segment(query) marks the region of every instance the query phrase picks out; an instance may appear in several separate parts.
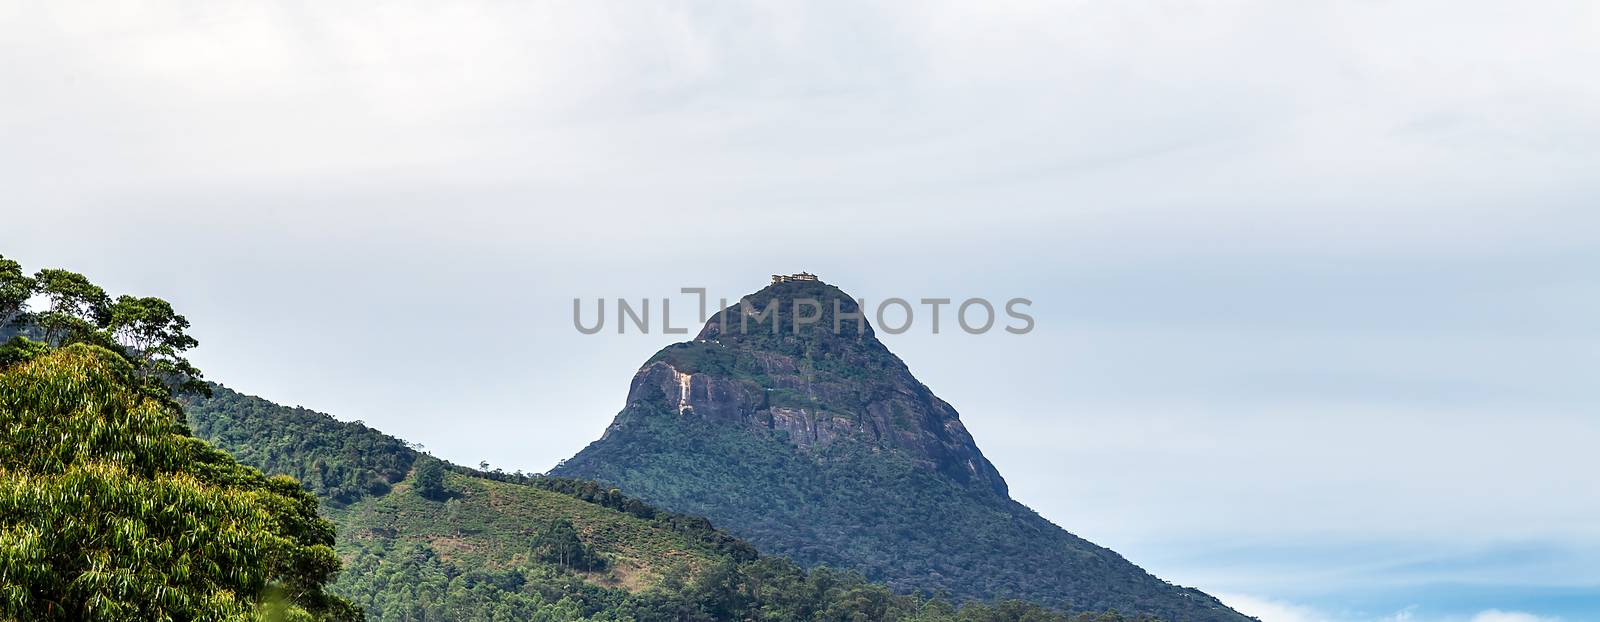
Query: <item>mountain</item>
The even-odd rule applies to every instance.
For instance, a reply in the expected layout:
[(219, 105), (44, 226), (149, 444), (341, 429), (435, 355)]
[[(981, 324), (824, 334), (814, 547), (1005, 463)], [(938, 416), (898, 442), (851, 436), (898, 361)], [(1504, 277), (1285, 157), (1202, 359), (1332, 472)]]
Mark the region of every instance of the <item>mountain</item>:
[(760, 555), (748, 544), (714, 528), (703, 518), (665, 511), (588, 480), (479, 471), (438, 461), (400, 440), (358, 422), (343, 422), (323, 413), (280, 405), (213, 384), (210, 397), (189, 396), (183, 406), (194, 434), (267, 473), (296, 476), (321, 502), (321, 512), (337, 525), (336, 550), (346, 567), (330, 590), (363, 608), (369, 621), (485, 620), (778, 621), (1022, 622), (1118, 622), (1134, 619), (1110, 614), (1064, 615), (1023, 602), (970, 603), (957, 610), (944, 602), (897, 594), (856, 574), (821, 568), (806, 570), (782, 557)]
[[(1008, 496), (1005, 481), (979, 449), (951, 406), (929, 391), (875, 336), (853, 297), (819, 280), (776, 282), (712, 317), (693, 340), (668, 346), (647, 361), (632, 380), (626, 405), (601, 437), (551, 473), (611, 483), (651, 504), (707, 518), (767, 552), (788, 556), (801, 563), (855, 569), (902, 592), (944, 593), (959, 599), (1017, 598), (1078, 611), (1117, 611), (1201, 622), (1248, 621), (1207, 594), (1161, 581), (1114, 552), (1072, 535)], [(795, 315), (809, 319), (821, 312), (815, 323), (794, 323)], [(774, 316), (760, 316), (770, 303)]]

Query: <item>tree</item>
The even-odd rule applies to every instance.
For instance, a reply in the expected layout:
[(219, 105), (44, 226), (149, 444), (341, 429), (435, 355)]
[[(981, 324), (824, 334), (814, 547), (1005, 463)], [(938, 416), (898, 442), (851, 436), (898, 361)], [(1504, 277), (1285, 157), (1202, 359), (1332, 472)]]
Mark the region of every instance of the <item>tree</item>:
[(535, 536), (532, 546), (534, 558), (540, 561), (557, 564), (561, 569), (590, 570), (598, 570), (604, 567), (604, 561), (582, 542), (573, 524), (565, 518), (560, 518), (546, 524)]
[(81, 274), (59, 269), (43, 269), (34, 276), (36, 292), (49, 300), (49, 310), (38, 315), (35, 321), (44, 332), (48, 342), (57, 345), (79, 342), (103, 344), (98, 331), (110, 321), (110, 299), (102, 288), (93, 284)]
[(317, 501), (290, 477), (267, 477), (189, 435), (172, 401), (151, 395), (137, 378), (132, 365), (116, 353), (97, 346), (74, 344), (0, 370), (0, 620), (244, 620), (264, 614), (299, 620), (359, 620), (359, 610), (323, 590), (341, 565), (333, 550), (333, 525), (317, 516)]
[(26, 308), (26, 301), (32, 296), (37, 282), (24, 274), (19, 263), (0, 256), (0, 328), (4, 327), (22, 315)]
[(436, 459), (428, 458), (423, 458), (416, 467), (415, 484), (415, 489), (419, 495), (429, 499), (440, 499), (447, 496), (447, 491), (444, 485), (444, 467), (442, 462)]
[(40, 355), (47, 353), (50, 349), (47, 344), (29, 339), (22, 336), (16, 336), (0, 345), (0, 369), (31, 360)]
[[(190, 322), (162, 298), (121, 296), (113, 302), (104, 290), (79, 273), (57, 269), (42, 269), (31, 278), (24, 277), (18, 263), (0, 258), (0, 328), (13, 321), (20, 323), (24, 335), (42, 339), (51, 346), (85, 343), (101, 346), (123, 356), (134, 365), (136, 378), (156, 391), (207, 393), (202, 373), (184, 357), (184, 353), (198, 345), (197, 340), (187, 334)], [(50, 305), (45, 312), (24, 314), (26, 299), (35, 294), (45, 297)], [(12, 343), (6, 354), (13, 359), (25, 351), (25, 344)]]
[(176, 313), (170, 303), (162, 299), (153, 297), (134, 297), (123, 295), (108, 307), (106, 329), (136, 367), (136, 372), (141, 379), (154, 379), (168, 383), (181, 390), (203, 390), (202, 374), (181, 354), (198, 345), (198, 341), (185, 333), (191, 324), (185, 317)]

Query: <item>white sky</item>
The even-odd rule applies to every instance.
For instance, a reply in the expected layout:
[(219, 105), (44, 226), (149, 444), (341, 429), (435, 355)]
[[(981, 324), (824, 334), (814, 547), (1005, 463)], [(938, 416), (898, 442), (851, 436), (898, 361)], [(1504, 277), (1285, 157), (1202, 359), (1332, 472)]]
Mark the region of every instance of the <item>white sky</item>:
[(1511, 620), (1524, 613), (1575, 620), (1600, 615), (1599, 431), (1600, 274), (1600, 9), (1588, 2), (710, 3), (583, 3), (0, 3), (0, 252), (29, 266), (81, 270), (113, 291), (166, 296), (191, 317), (208, 377), (247, 392), (368, 422), (453, 460), (541, 472), (597, 436), (619, 407), (634, 368), (671, 338), (658, 335), (578, 335), (569, 322), (572, 297), (664, 297), (692, 285), (732, 298), (760, 287), (771, 272), (809, 270), (869, 301), (891, 297), (1032, 297), (1040, 329), (1026, 337), (909, 334), (884, 338), (962, 417), (1025, 504), (1169, 579), (1220, 593), (1271, 620)]

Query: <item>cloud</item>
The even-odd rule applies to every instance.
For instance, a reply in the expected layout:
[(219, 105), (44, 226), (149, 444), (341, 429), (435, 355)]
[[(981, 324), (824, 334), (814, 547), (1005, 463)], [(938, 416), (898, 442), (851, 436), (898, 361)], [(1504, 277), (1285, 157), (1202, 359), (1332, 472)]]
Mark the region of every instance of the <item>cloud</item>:
[[(1218, 598), (1227, 605), (1242, 613), (1258, 618), (1263, 622), (1398, 622), (1459, 621), (1464, 619), (1458, 615), (1439, 615), (1418, 617), (1419, 606), (1413, 605), (1387, 615), (1374, 617), (1370, 614), (1362, 615), (1342, 613), (1338, 614), (1317, 607), (1274, 598), (1240, 594), (1217, 594)], [(1474, 614), (1467, 622), (1560, 622), (1560, 618), (1541, 616), (1525, 612), (1496, 609), (1487, 609)]]
[(1313, 608), (1280, 600), (1237, 594), (1217, 594), (1219, 599), (1239, 612), (1259, 618), (1263, 622), (1334, 622), (1331, 618)]
[(1558, 618), (1545, 617), (1518, 611), (1506, 611), (1495, 609), (1490, 609), (1477, 613), (1470, 622), (1558, 622)]
[(1416, 620), (1415, 613), (1418, 608), (1416, 605), (1412, 605), (1381, 618), (1376, 622), (1413, 622)]

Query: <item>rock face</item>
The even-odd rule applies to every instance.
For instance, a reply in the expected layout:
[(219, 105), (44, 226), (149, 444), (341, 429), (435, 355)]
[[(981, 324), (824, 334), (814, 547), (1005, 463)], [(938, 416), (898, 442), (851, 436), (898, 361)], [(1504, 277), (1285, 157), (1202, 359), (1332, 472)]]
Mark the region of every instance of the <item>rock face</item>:
[[(833, 329), (833, 301), (838, 301), (840, 314), (859, 313), (858, 303), (834, 288), (815, 280), (778, 284), (746, 298), (758, 313), (775, 300), (779, 336), (771, 335), (772, 319), (740, 327), (738, 317), (747, 315), (739, 304), (729, 308), (707, 323), (694, 341), (671, 346), (652, 358), (635, 376), (628, 395), (629, 405), (664, 405), (680, 415), (772, 433), (809, 455), (842, 439), (896, 449), (959, 482), (979, 484), (1005, 496), (1008, 490), (1003, 478), (979, 450), (952, 407), (914, 378), (903, 362), (879, 342), (866, 322), (840, 321), (837, 334)], [(816, 300), (830, 308), (800, 311), (803, 318), (818, 313), (818, 322), (802, 326), (796, 336), (792, 321), (795, 300)], [(733, 366), (715, 364), (731, 358)]]
[(1015, 597), (1072, 609), (1157, 615), (1170, 620), (1246, 620), (1206, 594), (1160, 581), (1108, 550), (1067, 533), (1008, 497), (1006, 482), (979, 449), (952, 407), (914, 378), (904, 363), (877, 340), (854, 299), (821, 281), (787, 281), (767, 287), (712, 317), (693, 340), (663, 348), (633, 376), (627, 403), (603, 436), (554, 472), (618, 484), (625, 492), (676, 511), (701, 514), (766, 551), (790, 556), (803, 563), (852, 568), (899, 589), (947, 593), (957, 598)]

